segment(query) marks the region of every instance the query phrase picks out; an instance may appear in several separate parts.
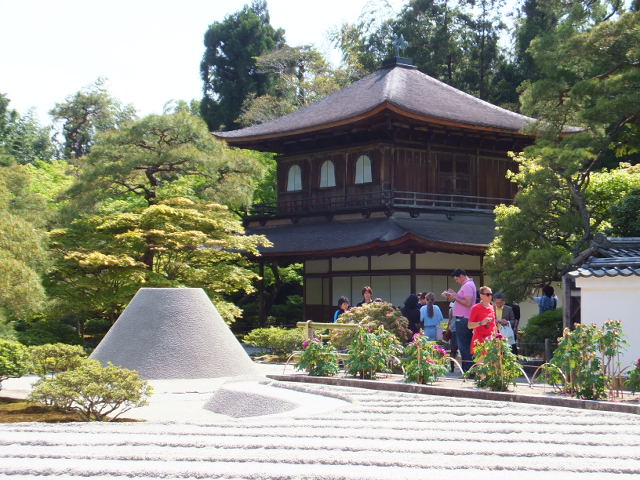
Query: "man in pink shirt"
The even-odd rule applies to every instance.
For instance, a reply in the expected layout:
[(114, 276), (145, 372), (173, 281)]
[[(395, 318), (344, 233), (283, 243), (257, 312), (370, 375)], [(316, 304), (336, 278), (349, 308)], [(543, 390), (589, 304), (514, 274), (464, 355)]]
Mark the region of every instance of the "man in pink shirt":
[(461, 286), (457, 293), (452, 288), (441, 293), (450, 301), (454, 301), (453, 314), (455, 320), (457, 341), (462, 361), (463, 370), (466, 371), (472, 366), (471, 341), (474, 332), (468, 328), (468, 324), (471, 308), (475, 303), (476, 299), (476, 287), (472, 279), (467, 276), (465, 270), (461, 269), (455, 269), (451, 274), (454, 280)]

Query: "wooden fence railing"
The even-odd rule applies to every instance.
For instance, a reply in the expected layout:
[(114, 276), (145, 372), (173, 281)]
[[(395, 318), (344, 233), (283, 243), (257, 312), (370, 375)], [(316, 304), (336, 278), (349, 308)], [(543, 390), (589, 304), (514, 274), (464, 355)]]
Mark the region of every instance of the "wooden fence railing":
[(311, 321), (313, 320), (309, 320), (305, 322), (297, 322), (296, 326), (305, 330), (306, 337), (309, 341), (314, 338), (315, 330), (318, 329), (327, 329), (331, 330), (333, 329), (337, 330), (344, 329), (357, 329), (362, 327), (357, 324), (328, 323), (316, 322)]

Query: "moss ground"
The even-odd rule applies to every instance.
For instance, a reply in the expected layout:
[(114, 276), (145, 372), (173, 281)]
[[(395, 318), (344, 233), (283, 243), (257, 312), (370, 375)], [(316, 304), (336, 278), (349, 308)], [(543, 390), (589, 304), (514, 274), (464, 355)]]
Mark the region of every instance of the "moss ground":
[[(37, 422), (55, 423), (68, 422), (76, 422), (81, 421), (77, 414), (64, 412), (54, 408), (37, 405), (24, 400), (4, 397), (0, 397), (0, 423)], [(123, 418), (117, 418), (115, 422), (130, 422), (134, 420)]]

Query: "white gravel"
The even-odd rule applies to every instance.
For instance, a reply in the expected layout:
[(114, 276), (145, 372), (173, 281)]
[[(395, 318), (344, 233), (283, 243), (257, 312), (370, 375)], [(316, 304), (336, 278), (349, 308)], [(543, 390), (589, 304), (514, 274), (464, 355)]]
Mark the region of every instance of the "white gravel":
[[(0, 478), (103, 479), (135, 478), (314, 479), (418, 479), (438, 477), (449, 479), (602, 479), (640, 478), (640, 416), (531, 405), (369, 390), (324, 385), (268, 383), (246, 378), (209, 381), (166, 380), (159, 383), (160, 390), (152, 405), (136, 412), (151, 421), (143, 423), (0, 424)], [(230, 402), (251, 399), (268, 403), (280, 400), (296, 407), (274, 415), (229, 417), (201, 408), (211, 392), (224, 392)], [(261, 407), (250, 407), (252, 415)], [(225, 406), (233, 411), (234, 403)]]

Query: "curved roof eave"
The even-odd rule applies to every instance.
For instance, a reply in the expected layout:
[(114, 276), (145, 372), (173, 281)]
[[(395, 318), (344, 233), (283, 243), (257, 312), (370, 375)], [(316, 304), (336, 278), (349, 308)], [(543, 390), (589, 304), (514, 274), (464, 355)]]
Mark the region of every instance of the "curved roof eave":
[(392, 111), (397, 114), (411, 119), (442, 126), (494, 133), (505, 135), (531, 138), (536, 135), (527, 133), (517, 130), (513, 130), (448, 120), (435, 117), (426, 116), (418, 113), (407, 110), (389, 101), (384, 101), (373, 108), (360, 114), (335, 121), (315, 125), (284, 132), (276, 132), (256, 135), (238, 136), (228, 137), (223, 134), (227, 132), (214, 132), (213, 135), (220, 139), (225, 141), (230, 144), (237, 144), (295, 136), (302, 134), (321, 131), (358, 122), (374, 116), (386, 110)]
[(260, 252), (260, 257), (265, 258), (288, 257), (297, 257), (302, 258), (322, 256), (344, 256), (361, 255), (364, 253), (383, 249), (386, 250), (395, 248), (400, 249), (404, 247), (419, 246), (426, 249), (431, 249), (443, 252), (451, 252), (482, 255), (486, 251), (488, 245), (454, 242), (446, 242), (435, 240), (427, 239), (411, 232), (407, 232), (401, 236), (389, 241), (380, 240), (380, 239), (359, 245), (343, 248), (316, 250), (309, 250), (294, 252), (275, 252), (271, 253), (266, 249)]

